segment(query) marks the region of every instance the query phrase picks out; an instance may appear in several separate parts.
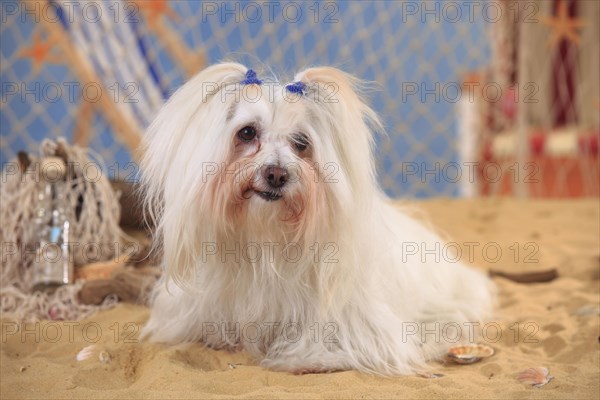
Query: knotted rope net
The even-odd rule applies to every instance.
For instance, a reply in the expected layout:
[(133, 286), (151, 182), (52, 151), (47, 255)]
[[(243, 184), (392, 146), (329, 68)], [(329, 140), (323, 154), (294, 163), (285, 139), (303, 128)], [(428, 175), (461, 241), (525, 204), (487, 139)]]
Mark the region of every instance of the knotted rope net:
[(125, 235), (119, 226), (120, 210), (119, 199), (100, 167), (100, 161), (93, 160), (89, 151), (80, 147), (68, 145), (64, 139), (42, 141), (39, 157), (21, 154), (2, 171), (2, 186), (0, 192), (0, 240), (2, 244), (2, 260), (0, 294), (2, 316), (27, 321), (35, 321), (41, 319), (82, 319), (100, 309), (109, 308), (117, 302), (116, 297), (108, 297), (98, 306), (81, 304), (76, 297), (84, 282), (61, 286), (54, 293), (38, 292), (32, 293), (30, 288), (33, 282), (32, 265), (36, 256), (37, 230), (35, 218), (38, 207), (38, 195), (42, 184), (40, 162), (44, 157), (59, 157), (64, 160), (67, 168), (66, 178), (53, 184), (60, 185), (64, 198), (65, 215), (70, 224), (69, 253), (76, 268), (91, 262), (108, 260), (118, 255)]

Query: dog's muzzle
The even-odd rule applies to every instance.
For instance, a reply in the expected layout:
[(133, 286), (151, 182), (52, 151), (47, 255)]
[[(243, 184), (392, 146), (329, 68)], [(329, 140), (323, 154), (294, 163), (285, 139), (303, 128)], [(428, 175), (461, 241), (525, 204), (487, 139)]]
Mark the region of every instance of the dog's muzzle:
[(277, 190), (281, 188), (285, 185), (288, 180), (288, 173), (286, 169), (279, 166), (273, 165), (266, 165), (262, 167), (261, 172), (263, 178), (270, 188)]
[(279, 200), (282, 196), (281, 190), (288, 181), (289, 175), (286, 169), (276, 165), (266, 165), (261, 168), (260, 172), (264, 182), (268, 185), (268, 190), (263, 191), (255, 190), (255, 193), (265, 200), (268, 201), (274, 201)]

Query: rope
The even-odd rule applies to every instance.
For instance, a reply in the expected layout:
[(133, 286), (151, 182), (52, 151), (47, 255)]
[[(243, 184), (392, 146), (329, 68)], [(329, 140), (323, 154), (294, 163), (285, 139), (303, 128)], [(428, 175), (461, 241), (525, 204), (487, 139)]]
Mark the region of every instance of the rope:
[[(92, 261), (105, 261), (116, 255), (121, 248), (121, 240), (126, 237), (119, 227), (120, 208), (118, 198), (98, 163), (92, 160), (85, 149), (68, 145), (63, 138), (56, 141), (46, 140), (41, 144), (41, 157), (29, 157), (31, 162), (24, 171), (20, 168), (17, 174), (14, 169), (5, 168), (2, 173), (2, 187), (0, 191), (0, 241), (2, 245), (2, 262), (0, 290), (1, 312), (21, 320), (34, 321), (40, 319), (81, 319), (100, 309), (111, 307), (116, 303), (116, 298), (108, 298), (99, 306), (84, 305), (78, 302), (77, 295), (83, 283), (78, 282), (60, 287), (51, 294), (39, 292), (29, 293), (32, 281), (31, 268), (35, 256), (36, 236), (35, 220), (37, 205), (37, 196), (41, 185), (39, 161), (44, 157), (58, 156), (64, 159), (67, 165), (67, 179), (54, 184), (63, 186), (66, 216), (70, 223), (70, 248), (74, 250), (71, 255), (76, 268)], [(94, 250), (93, 259), (85, 248)], [(13, 166), (19, 162), (15, 158)]]

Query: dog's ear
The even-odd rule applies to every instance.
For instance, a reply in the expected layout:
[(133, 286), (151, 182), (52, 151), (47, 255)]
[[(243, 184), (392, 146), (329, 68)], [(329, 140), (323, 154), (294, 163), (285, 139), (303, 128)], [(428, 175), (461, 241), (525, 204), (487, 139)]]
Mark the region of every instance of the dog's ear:
[[(206, 165), (218, 165), (229, 148), (229, 141), (219, 140), (227, 115), (227, 105), (219, 93), (229, 84), (239, 84), (244, 78), (248, 70), (245, 66), (235, 63), (223, 63), (211, 66), (201, 71), (173, 94), (162, 108), (144, 135), (142, 152), (141, 177), (144, 190), (145, 214), (157, 228), (156, 233), (159, 239), (154, 242), (159, 244), (161, 240), (176, 242), (165, 246), (164, 256), (167, 275), (179, 280), (190, 272), (180, 270), (189, 267), (191, 261), (182, 259), (182, 255), (192, 254), (188, 248), (197, 244), (188, 242), (195, 240), (193, 224), (186, 223), (197, 210), (195, 194), (204, 183), (202, 172)], [(170, 210), (169, 218), (162, 218), (165, 207)]]
[(332, 67), (313, 67), (300, 72), (295, 77), (295, 87), (303, 88), (303, 96), (310, 107), (316, 108), (314, 114), (326, 118), (326, 131), (333, 129), (331, 139), (336, 149), (344, 170), (348, 172), (348, 178), (356, 190), (365, 190), (365, 185), (372, 185), (375, 181), (375, 168), (372, 153), (374, 145), (374, 132), (384, 132), (382, 125), (377, 115), (369, 106), (363, 98), (363, 93), (367, 87), (366, 83), (343, 71)]
[[(153, 182), (165, 182), (168, 168), (177, 164), (177, 159), (182, 157), (183, 143), (187, 140), (200, 140), (207, 132), (206, 126), (219, 122), (210, 120), (222, 118), (223, 113), (210, 112), (208, 116), (203, 115), (203, 110), (207, 112), (209, 103), (221, 100), (221, 96), (216, 96), (226, 85), (240, 82), (244, 77), (248, 69), (243, 65), (235, 63), (221, 63), (209, 67), (199, 72), (193, 78), (171, 95), (145, 133), (141, 149), (142, 157), (142, 176), (151, 177)], [(186, 135), (188, 130), (194, 130), (193, 135)], [(193, 124), (204, 125), (204, 129)], [(216, 105), (216, 109), (223, 108)]]
[(376, 113), (371, 109), (363, 98), (363, 94), (367, 88), (367, 83), (341, 70), (331, 67), (313, 67), (300, 72), (295, 77), (295, 81), (305, 83), (307, 90), (306, 95), (316, 101), (343, 112), (350, 112), (357, 116), (362, 117), (371, 127), (378, 131), (383, 131), (381, 123)]
[(190, 90), (199, 89), (202, 96), (203, 101), (207, 101), (209, 97), (215, 94), (224, 87), (229, 84), (239, 83), (243, 80), (248, 68), (241, 64), (237, 63), (219, 63), (211, 66), (201, 71), (193, 77), (190, 80), (182, 89), (188, 87)]

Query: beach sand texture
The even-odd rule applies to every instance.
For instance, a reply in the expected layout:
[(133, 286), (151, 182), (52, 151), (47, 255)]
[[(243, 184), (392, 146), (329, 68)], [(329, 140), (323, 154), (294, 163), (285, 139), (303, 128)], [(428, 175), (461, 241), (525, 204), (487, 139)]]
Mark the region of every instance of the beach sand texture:
[[(420, 399), (443, 398), (494, 398), (600, 399), (599, 318), (600, 294), (600, 207), (597, 200), (522, 200), (496, 198), (471, 200), (439, 199), (415, 203), (429, 215), (431, 222), (464, 249), (461, 259), (468, 262), (468, 243), (475, 242), (473, 265), (480, 269), (517, 273), (557, 268), (560, 278), (548, 283), (522, 284), (498, 277), (494, 278), (499, 290), (499, 305), (497, 315), (482, 342), (493, 347), (497, 354), (472, 365), (431, 363), (432, 372), (445, 375), (434, 380), (415, 376), (388, 378), (370, 376), (353, 371), (297, 376), (289, 373), (273, 372), (260, 367), (245, 352), (235, 353), (205, 349), (199, 344), (171, 347), (137, 341), (138, 330), (148, 318), (148, 308), (124, 303), (79, 322), (42, 322), (37, 325), (19, 325), (5, 317), (2, 321), (0, 396), (4, 398), (158, 398), (401, 398)], [(547, 367), (555, 378), (542, 388), (535, 388), (517, 381), (516, 374), (529, 367)], [(93, 344), (95, 353), (87, 360), (77, 361), (76, 356), (83, 348)], [(111, 358), (105, 364), (97, 357), (103, 350), (102, 356)], [(500, 259), (495, 252), (496, 244), (503, 250)], [(483, 252), (483, 246), (489, 242), (488, 253)]]

